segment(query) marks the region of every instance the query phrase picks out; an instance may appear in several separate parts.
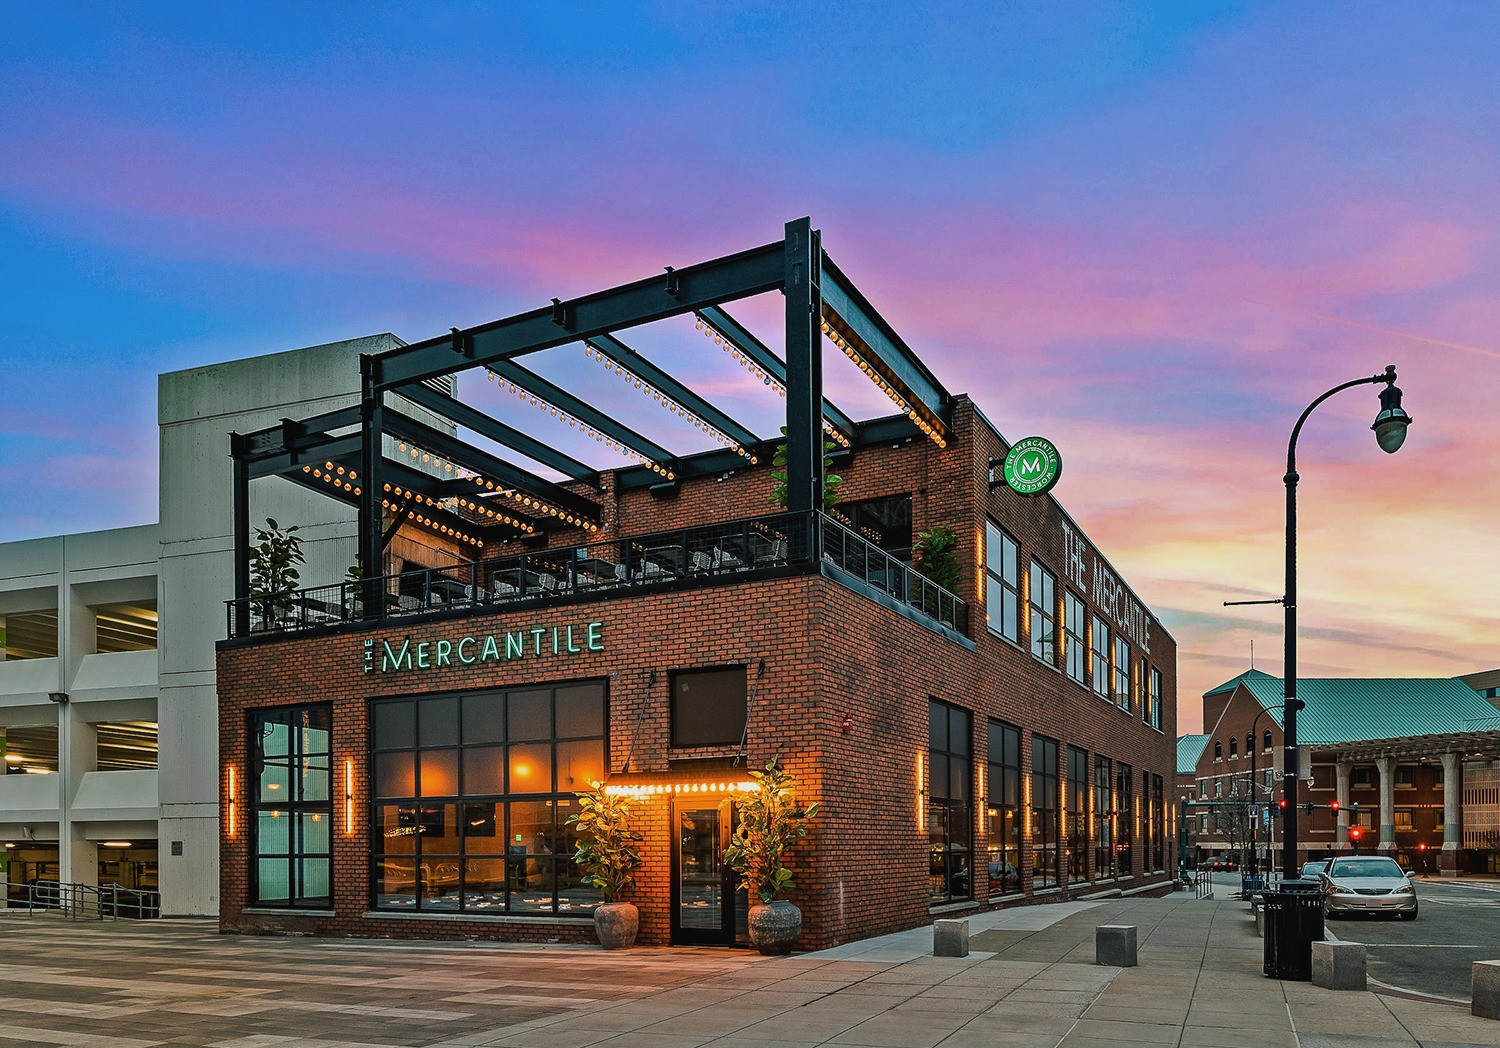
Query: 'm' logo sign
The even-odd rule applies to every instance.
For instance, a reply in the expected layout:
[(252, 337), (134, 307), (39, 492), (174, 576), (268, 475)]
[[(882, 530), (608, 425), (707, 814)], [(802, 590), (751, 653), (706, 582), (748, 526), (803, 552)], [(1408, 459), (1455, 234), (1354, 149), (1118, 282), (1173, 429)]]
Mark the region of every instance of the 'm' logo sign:
[(1019, 463), (1018, 474), (1029, 477), (1039, 475), (1043, 469), (1043, 459), (1039, 456), (1024, 458)]

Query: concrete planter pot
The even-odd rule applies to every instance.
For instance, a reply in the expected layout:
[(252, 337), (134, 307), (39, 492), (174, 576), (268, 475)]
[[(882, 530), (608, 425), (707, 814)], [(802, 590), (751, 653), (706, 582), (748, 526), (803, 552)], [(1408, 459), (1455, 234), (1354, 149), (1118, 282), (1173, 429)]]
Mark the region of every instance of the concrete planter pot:
[(802, 923), (802, 914), (797, 906), (786, 900), (776, 900), (768, 904), (757, 904), (750, 907), (747, 917), (750, 942), (762, 955), (784, 955), (790, 953), (800, 934)]
[(613, 902), (600, 905), (594, 912), (594, 922), (599, 943), (606, 950), (631, 948), (634, 944), (639, 930), (639, 911), (635, 905), (627, 902)]

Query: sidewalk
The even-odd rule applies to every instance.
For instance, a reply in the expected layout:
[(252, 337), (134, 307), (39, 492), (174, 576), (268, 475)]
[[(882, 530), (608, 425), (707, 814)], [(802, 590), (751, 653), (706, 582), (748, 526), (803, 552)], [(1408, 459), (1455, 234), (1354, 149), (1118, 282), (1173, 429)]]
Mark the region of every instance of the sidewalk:
[[(1266, 979), (1261, 973), (1261, 946), (1242, 902), (1179, 896), (1025, 907), (971, 917), (971, 955), (962, 959), (933, 958), (926, 928), (788, 958), (763, 958), (741, 951), (640, 949), (619, 953), (565, 946), (220, 937), (209, 920), (80, 925), (50, 917), (0, 919), (0, 1048), (12, 1045), (136, 1048), (167, 1044), (241, 1048), (364, 1048), (371, 1045), (506, 1046), (513, 1048), (809, 1048), (816, 1045), (889, 1046), (893, 1048), (1084, 1048), (1104, 1045), (1197, 1048), (1376, 1048), (1500, 1043), (1500, 1023), (1473, 1018), (1468, 1009)], [(1095, 925), (1136, 924), (1141, 965), (1123, 970), (1093, 965)]]

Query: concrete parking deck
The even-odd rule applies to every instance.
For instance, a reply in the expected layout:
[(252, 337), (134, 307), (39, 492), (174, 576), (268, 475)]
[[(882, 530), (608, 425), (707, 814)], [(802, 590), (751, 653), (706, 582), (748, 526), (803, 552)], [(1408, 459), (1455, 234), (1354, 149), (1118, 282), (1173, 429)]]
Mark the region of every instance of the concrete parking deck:
[[(582, 947), (226, 937), (208, 921), (73, 923), (51, 916), (0, 915), (0, 1045), (120, 1046), (203, 1045), (218, 1048), (352, 1048), (368, 1045), (665, 1048), (855, 1045), (912, 1048), (1179, 1046), (1183, 1048), (1373, 1048), (1500, 1043), (1500, 1023), (1473, 1018), (1465, 1008), (1269, 980), (1261, 974), (1261, 946), (1240, 902), (1172, 898), (1029, 907), (970, 917), (971, 954), (964, 958), (932, 958), (929, 928), (778, 960), (737, 951), (641, 949), (613, 954)], [(1092, 964), (1097, 924), (1134, 924), (1139, 930), (1139, 967), (1121, 970)]]

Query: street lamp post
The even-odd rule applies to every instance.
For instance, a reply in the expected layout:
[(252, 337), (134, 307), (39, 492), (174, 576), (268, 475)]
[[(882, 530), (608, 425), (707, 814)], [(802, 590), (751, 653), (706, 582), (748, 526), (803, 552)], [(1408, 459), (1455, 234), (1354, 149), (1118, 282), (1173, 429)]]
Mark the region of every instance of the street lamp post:
[[(1250, 835), (1251, 853), (1249, 875), (1253, 878), (1259, 871), (1259, 867), (1256, 843), (1257, 823), (1259, 816), (1255, 799), (1258, 793), (1259, 786), (1257, 778), (1257, 754), (1259, 750), (1258, 735), (1260, 718), (1272, 710), (1283, 709), (1283, 705), (1279, 704), (1262, 708), (1253, 719), (1250, 738), (1251, 778), (1251, 831)], [(1268, 846), (1268, 855), (1272, 853)], [(1272, 792), (1268, 787), (1268, 794)]]
[(1395, 384), (1397, 376), (1395, 365), (1389, 365), (1383, 373), (1342, 383), (1330, 389), (1317, 398), (1302, 412), (1291, 433), (1284, 479), (1286, 490), (1285, 587), (1283, 598), (1284, 614), (1284, 719), (1283, 796), (1286, 802), (1282, 862), (1284, 879), (1291, 880), (1298, 877), (1297, 783), (1300, 776), (1300, 760), (1297, 746), (1296, 717), (1304, 705), (1296, 696), (1296, 616), (1297, 600), (1296, 551), (1296, 486), (1299, 479), (1295, 463), (1296, 444), (1303, 425), (1313, 410), (1336, 393), (1358, 385), (1384, 383), (1386, 388), (1379, 393), (1381, 409), (1371, 427), (1382, 450), (1389, 454), (1401, 448), (1410, 419), (1401, 406), (1402, 392)]

